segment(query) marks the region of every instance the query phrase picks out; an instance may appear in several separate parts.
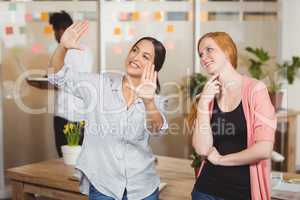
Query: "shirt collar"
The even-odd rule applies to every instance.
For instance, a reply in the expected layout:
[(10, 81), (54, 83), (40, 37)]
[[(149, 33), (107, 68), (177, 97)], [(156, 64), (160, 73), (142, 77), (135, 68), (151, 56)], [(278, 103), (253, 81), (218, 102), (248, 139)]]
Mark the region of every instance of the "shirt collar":
[[(114, 76), (110, 78), (110, 82), (112, 93), (116, 94), (120, 94), (119, 95), (121, 99), (124, 99), (122, 92), (122, 85), (123, 79), (125, 75), (126, 74), (122, 74), (120, 75)], [(136, 99), (134, 103), (139, 103), (137, 104), (143, 103), (143, 100), (141, 98), (137, 98), (139, 99)]]

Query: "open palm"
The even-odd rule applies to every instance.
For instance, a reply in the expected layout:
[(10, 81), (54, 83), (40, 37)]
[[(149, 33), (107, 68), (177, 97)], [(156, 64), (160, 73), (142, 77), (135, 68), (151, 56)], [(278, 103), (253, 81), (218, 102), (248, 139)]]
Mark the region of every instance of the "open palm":
[(152, 66), (147, 66), (144, 70), (141, 80), (141, 82), (140, 84), (136, 89), (137, 96), (143, 99), (153, 99), (155, 95), (155, 91), (157, 87), (156, 82), (157, 77), (157, 73), (154, 69), (154, 65), (150, 65)]
[(61, 38), (60, 43), (62, 46), (68, 49), (81, 49), (81, 47), (79, 45), (80, 38), (81, 38), (84, 33), (88, 30), (88, 23), (87, 21), (83, 21), (81, 22), (76, 22), (66, 29), (64, 33)]

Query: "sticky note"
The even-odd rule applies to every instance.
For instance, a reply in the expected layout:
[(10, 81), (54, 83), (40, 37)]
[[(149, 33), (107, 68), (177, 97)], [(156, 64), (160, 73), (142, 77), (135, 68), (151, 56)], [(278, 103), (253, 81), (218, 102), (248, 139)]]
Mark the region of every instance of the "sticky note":
[(27, 22), (31, 22), (33, 19), (33, 18), (32, 14), (28, 13), (25, 14), (25, 19)]
[(167, 25), (166, 32), (170, 33), (173, 32), (174, 32), (174, 26), (172, 24), (168, 24), (170, 25)]
[(11, 35), (15, 32), (14, 31), (12, 26), (7, 26), (5, 29), (6, 36), (7, 35)]
[(41, 16), (40, 12), (34, 12), (33, 14), (32, 12), (32, 16), (33, 20), (40, 20)]
[(200, 17), (200, 21), (203, 22), (208, 21), (208, 12), (204, 11), (201, 11)]
[(113, 48), (113, 52), (116, 54), (122, 54), (122, 48), (119, 46), (114, 46)]
[(8, 10), (11, 11), (16, 11), (17, 10), (17, 6), (16, 3), (9, 3)]
[(80, 12), (77, 12), (73, 13), (73, 19), (76, 21), (83, 20), (84, 18), (84, 14)]
[(53, 26), (48, 25), (44, 27), (44, 33), (47, 34), (51, 34), (53, 32), (52, 27)]
[(128, 29), (128, 36), (134, 36), (136, 34), (136, 30), (131, 27), (129, 28)]
[(42, 50), (42, 45), (37, 43), (35, 44), (33, 44), (31, 48), (32, 53), (37, 54), (41, 52)]
[(165, 44), (167, 49), (169, 50), (173, 50), (175, 47), (175, 46), (174, 42), (168, 41), (169, 42), (165, 42), (167, 43)]
[(194, 13), (191, 11), (189, 11), (188, 14), (188, 19), (189, 21), (193, 21)]
[(119, 16), (119, 20), (122, 21), (128, 21), (128, 13), (126, 12), (121, 12)]
[(19, 26), (19, 33), (21, 34), (25, 34), (26, 32), (26, 27), (25, 26), (21, 26), (20, 28)]
[(114, 30), (114, 35), (120, 35), (121, 33), (121, 28), (119, 27), (115, 27)]
[(132, 12), (132, 16), (131, 17), (132, 21), (138, 21), (140, 17), (140, 13), (136, 11), (137, 12)]
[(160, 11), (156, 11), (154, 14), (154, 19), (158, 21), (162, 20), (162, 13)]
[(41, 12), (40, 19), (42, 21), (48, 21), (49, 15), (49, 13), (47, 12)]

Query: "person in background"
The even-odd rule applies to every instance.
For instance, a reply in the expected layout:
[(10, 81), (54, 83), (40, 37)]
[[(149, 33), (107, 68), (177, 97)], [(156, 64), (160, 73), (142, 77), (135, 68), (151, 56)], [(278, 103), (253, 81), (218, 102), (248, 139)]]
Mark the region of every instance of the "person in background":
[(81, 192), (88, 195), (90, 200), (158, 200), (160, 180), (155, 169), (155, 158), (149, 143), (150, 136), (162, 135), (169, 126), (164, 115), (165, 107), (165, 99), (158, 95), (160, 89), (158, 78), (158, 74), (164, 63), (166, 51), (162, 43), (154, 38), (150, 37), (144, 37), (138, 40), (130, 49), (124, 64), (125, 72), (110, 72), (98, 74), (88, 73), (80, 73), (69, 70), (65, 64), (64, 58), (69, 49), (82, 49), (77, 43), (88, 28), (88, 22), (77, 22), (67, 29), (62, 36), (60, 44), (54, 52), (49, 67), (54, 72), (47, 75), (50, 82), (84, 100), (87, 110), (86, 130), (81, 152), (77, 161), (76, 168), (79, 173), (80, 187)]
[[(68, 144), (67, 143), (65, 136), (63, 132), (64, 125), (70, 122), (77, 123), (85, 119), (83, 113), (77, 111), (84, 107), (82, 99), (79, 98), (58, 88), (56, 91), (55, 101), (54, 120), (55, 142), (58, 155), (62, 158), (61, 146)], [(68, 50), (64, 59), (65, 66), (67, 66), (70, 70), (78, 72), (92, 72), (93, 61), (92, 56), (90, 49), (85, 46), (81, 45), (84, 50), (72, 49)], [(57, 43), (59, 44), (62, 36), (66, 29), (74, 23), (70, 15), (64, 11), (60, 12), (55, 12), (50, 14), (49, 23), (52, 25)], [(83, 134), (80, 140), (80, 145), (82, 144), (83, 138)]]
[(211, 77), (207, 82), (202, 91), (197, 97), (188, 119), (193, 132), (192, 144), (197, 153), (205, 158), (201, 165), (197, 179), (192, 192), (192, 200), (270, 200), (270, 159), (272, 152), (276, 127), (276, 117), (274, 108), (270, 100), (266, 86), (260, 81), (239, 74), (237, 70), (237, 49), (235, 44), (229, 35), (224, 32), (210, 32), (201, 37), (198, 43), (198, 50), (201, 64), (204, 69)]

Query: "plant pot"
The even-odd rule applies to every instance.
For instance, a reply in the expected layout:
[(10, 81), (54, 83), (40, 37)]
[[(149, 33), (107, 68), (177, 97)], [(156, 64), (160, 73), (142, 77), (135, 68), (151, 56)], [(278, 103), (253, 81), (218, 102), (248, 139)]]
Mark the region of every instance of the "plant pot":
[(79, 146), (73, 146), (65, 145), (61, 147), (62, 150), (64, 163), (68, 165), (75, 165), (78, 157), (81, 151), (81, 146), (77, 145)]
[(276, 111), (278, 111), (281, 107), (282, 106), (283, 92), (277, 92), (275, 93), (269, 93), (270, 98), (273, 105)]

